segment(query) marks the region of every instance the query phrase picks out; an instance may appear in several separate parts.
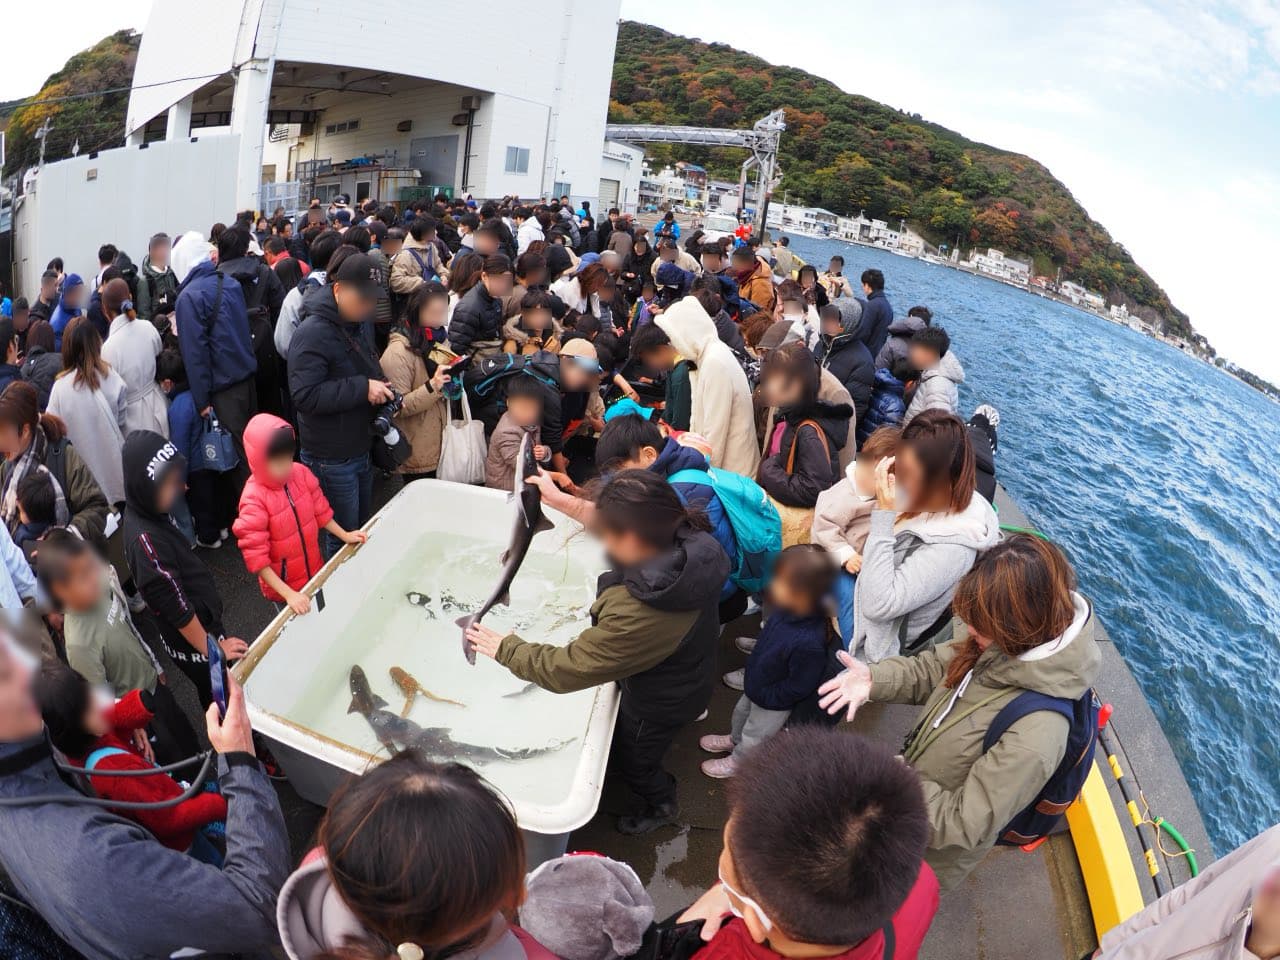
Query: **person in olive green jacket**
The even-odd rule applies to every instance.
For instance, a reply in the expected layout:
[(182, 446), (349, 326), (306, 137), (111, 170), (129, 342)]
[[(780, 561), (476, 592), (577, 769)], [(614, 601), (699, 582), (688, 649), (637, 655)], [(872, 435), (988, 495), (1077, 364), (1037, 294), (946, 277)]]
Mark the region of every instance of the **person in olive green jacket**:
[(1019, 533), (989, 550), (958, 584), (952, 606), (963, 625), (953, 641), (916, 657), (893, 657), (868, 666), (841, 652), (846, 670), (820, 688), (821, 704), (833, 714), (845, 708), (849, 717), (867, 701), (923, 704), (917, 725), (908, 737), (903, 756), (921, 776), (933, 831), (925, 861), (936, 871), (943, 891), (955, 888), (989, 852), (1008, 823), (1036, 798), (1065, 756), (1069, 726), (1062, 714), (1036, 711), (1014, 722), (989, 751), (982, 752), (985, 733), (1002, 708), (1025, 690), (1072, 700), (1082, 697), (1096, 680), (1101, 658), (1089, 603), (1075, 591), (1075, 577), (1067, 560), (1057, 548), (1036, 537)]
[(701, 513), (689, 513), (666, 479), (646, 470), (626, 470), (615, 475), (600, 489), (591, 522), (614, 566), (599, 578), (597, 597), (591, 609), (592, 625), (565, 646), (533, 643), (474, 624), (467, 632), (467, 641), (519, 677), (554, 693), (566, 693), (616, 681), (621, 686), (621, 703), (610, 757), (633, 792), (645, 803), (639, 815), (621, 817), (617, 826), (622, 833), (641, 834), (673, 822), (677, 811), (676, 780), (661, 763), (680, 728), (696, 719), (709, 704), (714, 682), (720, 589), (729, 573), (729, 561)]
[(0, 454), (5, 458), (0, 465), (0, 517), (12, 534), (20, 523), (16, 503), (16, 491), (23, 478), (33, 471), (47, 470), (56, 484), (58, 526), (73, 526), (83, 537), (102, 549), (106, 547), (105, 530), (110, 507), (104, 493), (86, 464), (66, 437), (66, 425), (57, 416), (39, 413), (37, 390), (29, 383), (19, 381), (10, 384), (0, 396)]

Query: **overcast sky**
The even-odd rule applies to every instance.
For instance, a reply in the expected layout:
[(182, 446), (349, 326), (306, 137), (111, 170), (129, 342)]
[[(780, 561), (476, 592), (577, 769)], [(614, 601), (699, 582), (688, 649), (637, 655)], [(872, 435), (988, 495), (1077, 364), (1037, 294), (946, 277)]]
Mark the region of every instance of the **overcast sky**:
[[(1272, 286), (1280, 232), (1280, 0), (1082, 0), (1055, 8), (1036, 1), (960, 0), (951, 4), (813, 0), (787, 7), (774, 0), (734, 0), (730, 3), (669, 4), (646, 0), (622, 0), (622, 15), (710, 41), (720, 41), (826, 77), (843, 88), (909, 110), (978, 140), (1031, 155), (1047, 165), (1154, 277), (1222, 353), (1280, 382), (1280, 314)], [(0, 77), (0, 100), (31, 94), (70, 55), (118, 28), (144, 26), (150, 0), (65, 1), (55, 24), (32, 21), (22, 42), (8, 44)]]

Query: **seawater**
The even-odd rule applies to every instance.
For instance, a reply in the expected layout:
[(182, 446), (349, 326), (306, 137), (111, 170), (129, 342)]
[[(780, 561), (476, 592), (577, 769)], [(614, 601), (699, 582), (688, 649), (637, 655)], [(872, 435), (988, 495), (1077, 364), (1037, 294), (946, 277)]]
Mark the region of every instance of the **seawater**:
[[(479, 609), (500, 576), (502, 543), (451, 533), (419, 537), (373, 584), (355, 616), (319, 655), (307, 682), (293, 699), (272, 704), (272, 709), (315, 732), (383, 760), (389, 756), (362, 715), (347, 712), (350, 703), (349, 676), (352, 665), (362, 666), (373, 690), (397, 716), (406, 700), (389, 675), (392, 667), (403, 668), (433, 694), (466, 704), (462, 707), (417, 697), (407, 718), (424, 728), (442, 728), (457, 743), (515, 749), (565, 745), (561, 750), (523, 760), (468, 760), (463, 752), (455, 758), (471, 764), (504, 793), (531, 804), (560, 803), (574, 781), (575, 766), (596, 694), (594, 689), (561, 696), (538, 689), (526, 691), (527, 684), (490, 659), (480, 656), (472, 667), (463, 656), (458, 618)], [(513, 631), (534, 642), (564, 645), (589, 624), (589, 609), (595, 594), (595, 576), (562, 552), (549, 554), (529, 553), (511, 586), (511, 606), (496, 606), (483, 622), (499, 632)], [(508, 510), (493, 510), (495, 529), (506, 530)], [(425, 595), (430, 602), (418, 606), (406, 598), (411, 591)], [(300, 627), (306, 624), (305, 616), (292, 622)], [(541, 537), (562, 536), (554, 531)]]
[(863, 268), (878, 267), (887, 275), (886, 291), (899, 317), (915, 304), (926, 304), (949, 333), (968, 377), (960, 392), (966, 414), (980, 401), (1000, 409), (998, 476), (1042, 531), (1066, 549), (1096, 610), (1144, 689), (1191, 784), (1215, 845), (1221, 853), (1280, 820), (1280, 465), (1280, 405), (1178, 350), (1102, 319), (986, 279), (876, 250), (829, 241), (793, 238), (792, 249), (822, 270), (833, 253), (842, 253), (855, 286)]

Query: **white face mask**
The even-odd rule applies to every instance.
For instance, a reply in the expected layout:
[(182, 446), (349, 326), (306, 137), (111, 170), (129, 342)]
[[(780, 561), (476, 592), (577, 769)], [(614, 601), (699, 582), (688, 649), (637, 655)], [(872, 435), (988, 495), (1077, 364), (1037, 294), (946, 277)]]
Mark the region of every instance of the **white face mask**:
[[(770, 932), (772, 928), (772, 923), (759, 904), (751, 898), (746, 896), (735, 889), (724, 880), (721, 870), (718, 875), (721, 884), (728, 893), (754, 911), (758, 920), (766, 932)], [(733, 899), (729, 899), (729, 910), (735, 917), (745, 920), (743, 912), (734, 904)]]

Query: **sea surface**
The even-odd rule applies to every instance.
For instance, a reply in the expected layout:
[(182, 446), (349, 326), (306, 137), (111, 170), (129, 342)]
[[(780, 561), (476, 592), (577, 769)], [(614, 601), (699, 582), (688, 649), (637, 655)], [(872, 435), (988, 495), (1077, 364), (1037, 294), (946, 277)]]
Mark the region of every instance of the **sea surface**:
[(998, 477), (1041, 530), (1069, 552), (1084, 590), (1139, 680), (1183, 767), (1220, 855), (1280, 819), (1280, 404), (1180, 351), (1099, 318), (987, 279), (877, 250), (835, 242), (792, 237), (792, 250), (822, 270), (831, 254), (842, 253), (855, 287), (862, 269), (878, 266), (887, 276), (886, 292), (899, 317), (915, 304), (926, 304), (949, 333), (967, 375), (960, 397), (965, 415), (978, 403), (993, 403), (1000, 411)]

